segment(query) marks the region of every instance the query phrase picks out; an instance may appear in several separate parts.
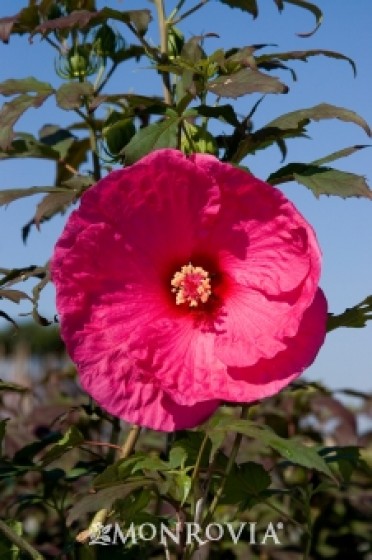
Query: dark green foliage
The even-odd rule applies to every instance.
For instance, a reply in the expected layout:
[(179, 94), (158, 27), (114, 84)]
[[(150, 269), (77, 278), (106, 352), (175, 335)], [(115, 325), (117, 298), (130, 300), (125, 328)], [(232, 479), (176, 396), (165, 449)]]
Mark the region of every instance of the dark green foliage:
[[(179, 525), (184, 539), (184, 523), (198, 521), (204, 531), (209, 522), (244, 524), (238, 544), (228, 535), (201, 548), (201, 554), (213, 560), (350, 560), (370, 560), (372, 552), (370, 483), (372, 476), (372, 433), (360, 430), (360, 422), (371, 415), (371, 396), (349, 389), (340, 397), (317, 384), (294, 384), (280, 394), (255, 404), (240, 417), (240, 406), (225, 406), (202, 427), (170, 436), (143, 430), (136, 446), (124, 453), (119, 444), (133, 433), (91, 401), (80, 390), (55, 324), (37, 310), (40, 294), (49, 281), (48, 264), (26, 264), (15, 269), (0, 268), (0, 303), (23, 305), (36, 321), (18, 326), (9, 312), (0, 310), (0, 317), (11, 325), (0, 333), (0, 345), (4, 359), (38, 365), (38, 372), (0, 381), (0, 559), (9, 560), (56, 558), (60, 560), (190, 559), (194, 551), (191, 545), (169, 543), (169, 551), (157, 540), (111, 547), (109, 533), (116, 522), (125, 534), (132, 525), (137, 532), (142, 523), (164, 524), (173, 532)], [(49, 63), (58, 75), (52, 85), (31, 77), (4, 80), (0, 85), (0, 93), (5, 99), (0, 112), (0, 160), (34, 158), (55, 163), (55, 185), (40, 186), (36, 177), (28, 188), (8, 188), (0, 192), (0, 206), (43, 193), (22, 231), (24, 242), (33, 226), (43, 230), (42, 224), (72, 207), (90, 186), (113, 166), (130, 165), (157, 148), (179, 148), (187, 154), (197, 152), (213, 154), (224, 161), (244, 166), (255, 153), (276, 144), (284, 160), (287, 156), (287, 139), (307, 138), (311, 122), (332, 119), (359, 126), (370, 137), (371, 130), (363, 118), (351, 110), (325, 103), (283, 114), (256, 130), (254, 120), (273, 94), (291, 94), (288, 84), (278, 79), (276, 72), (284, 70), (291, 81), (300, 77), (289, 64), (323, 57), (349, 63), (355, 73), (355, 62), (344, 54), (320, 48), (282, 52), (272, 42), (211, 51), (210, 44), (217, 34), (192, 35), (182, 22), (206, 3), (181, 2), (162, 24), (161, 46), (154, 45), (154, 35), (147, 32), (158, 1), (149, 9), (128, 10), (105, 7), (97, 11), (95, 0), (27, 0), (19, 13), (0, 20), (0, 39), (11, 47), (14, 34), (45, 42), (55, 49)], [(270, 174), (268, 181), (276, 185), (294, 180), (316, 194), (372, 199), (371, 192), (363, 176), (331, 168), (327, 165), (367, 147), (364, 143), (332, 152), (313, 162), (291, 162)], [(163, 94), (112, 92), (107, 88), (113, 73), (141, 59), (141, 64), (162, 80)], [(372, 317), (371, 296), (339, 315), (329, 314), (328, 331), (343, 327), (362, 328)], [(218, 0), (226, 6), (227, 18), (259, 16), (260, 0)], [(292, 4), (315, 18), (314, 33), (323, 19), (319, 7), (305, 0), (273, 0), (279, 11)], [(35, 135), (18, 130), (18, 121), (30, 108), (40, 111), (40, 132)], [(42, 122), (43, 103), (51, 98), (68, 122), (62, 126)], [(105, 546), (90, 546), (88, 529), (97, 511)], [(269, 522), (280, 528), (281, 546), (261, 545)], [(243, 115), (237, 112), (231, 99), (254, 94)], [(253, 540), (251, 523), (257, 532)], [(355, 399), (345, 404), (345, 397)]]

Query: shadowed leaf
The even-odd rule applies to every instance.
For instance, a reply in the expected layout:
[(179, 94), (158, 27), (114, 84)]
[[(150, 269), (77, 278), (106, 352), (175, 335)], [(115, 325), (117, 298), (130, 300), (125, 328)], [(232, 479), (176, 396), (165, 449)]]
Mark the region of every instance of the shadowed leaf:
[(249, 13), (255, 18), (258, 16), (258, 8), (256, 0), (221, 0), (219, 1), (233, 8), (238, 8)]

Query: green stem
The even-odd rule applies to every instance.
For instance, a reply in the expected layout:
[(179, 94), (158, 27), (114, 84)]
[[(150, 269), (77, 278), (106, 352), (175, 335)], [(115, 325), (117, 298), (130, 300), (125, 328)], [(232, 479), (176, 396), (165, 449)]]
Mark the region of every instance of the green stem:
[(21, 550), (25, 552), (34, 560), (45, 560), (43, 556), (35, 549), (24, 539), (19, 535), (16, 534), (5, 522), (0, 519), (0, 530), (10, 542), (14, 544)]
[[(158, 16), (158, 20), (160, 39), (160, 43), (161, 59), (166, 61), (168, 57), (168, 26), (167, 21), (165, 16), (164, 1), (162, 0), (154, 0), (154, 1)], [(170, 105), (172, 104), (171, 84), (170, 79), (169, 72), (161, 72), (163, 82), (164, 102)]]

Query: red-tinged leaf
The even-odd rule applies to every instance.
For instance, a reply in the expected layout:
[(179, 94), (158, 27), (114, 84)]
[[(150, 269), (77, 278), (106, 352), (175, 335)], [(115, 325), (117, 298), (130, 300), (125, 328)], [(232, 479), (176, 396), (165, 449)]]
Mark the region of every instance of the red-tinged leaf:
[(248, 68), (244, 68), (233, 74), (221, 76), (208, 83), (208, 90), (217, 95), (223, 97), (229, 97), (236, 98), (251, 93), (287, 93), (288, 87), (279, 81), (279, 79)]
[(148, 25), (151, 20), (151, 14), (149, 10), (142, 10), (120, 11), (105, 7), (101, 10), (97, 11), (81, 10), (76, 10), (65, 16), (45, 21), (36, 27), (31, 34), (31, 37), (39, 33), (45, 36), (53, 31), (76, 28), (82, 29), (103, 23), (109, 19), (113, 19), (128, 24), (133, 25), (141, 36), (146, 32)]
[(24, 299), (29, 299), (31, 302), (31, 299), (26, 293), (19, 290), (7, 289), (0, 289), (0, 299), (2, 298), (7, 299), (15, 303), (19, 303), (20, 301)]
[(36, 211), (34, 218), (34, 222), (37, 228), (39, 228), (41, 221), (46, 218), (48, 219), (57, 213), (62, 213), (75, 201), (77, 197), (77, 193), (72, 190), (64, 192), (60, 192), (50, 193), (46, 195), (38, 205)]
[(73, 12), (65, 16), (45, 21), (36, 27), (31, 34), (30, 38), (39, 33), (43, 35), (46, 35), (54, 31), (68, 29), (77, 28), (81, 29), (86, 27), (93, 19), (97, 17), (98, 12), (85, 10), (74, 10)]
[(56, 92), (56, 97), (57, 105), (61, 108), (65, 110), (77, 109), (81, 107), (84, 102), (84, 98), (93, 94), (94, 90), (92, 83), (86, 82), (80, 83), (70, 82), (62, 85)]
[(0, 83), (0, 93), (5, 96), (15, 95), (16, 94), (22, 94), (30, 92), (36, 92), (34, 93), (45, 95), (53, 93), (54, 89), (49, 83), (39, 81), (33, 77), (29, 77), (22, 79), (10, 79)]
[(11, 34), (13, 27), (19, 16), (19, 14), (15, 14), (17, 15), (1, 18), (0, 21), (0, 40), (5, 43), (7, 43)]
[(13, 126), (23, 114), (27, 110), (32, 107), (35, 108), (40, 107), (51, 93), (33, 96), (32, 95), (24, 94), (20, 95), (11, 101), (3, 105), (0, 111), (0, 121), (1, 125), (0, 132), (0, 149), (5, 151), (8, 150), (14, 137)]
[(312, 120), (318, 121), (320, 120), (336, 118), (345, 122), (352, 122), (363, 128), (368, 135), (371, 136), (371, 130), (367, 122), (355, 112), (344, 108), (324, 103), (323, 103), (310, 108), (298, 110), (285, 114), (267, 124), (266, 127), (275, 127), (281, 129), (292, 129), (306, 125)]
[(106, 7), (98, 12), (99, 21), (104, 22), (108, 19), (113, 19), (124, 23), (133, 25), (140, 35), (144, 35), (152, 18), (150, 10), (146, 9), (137, 10), (121, 11)]

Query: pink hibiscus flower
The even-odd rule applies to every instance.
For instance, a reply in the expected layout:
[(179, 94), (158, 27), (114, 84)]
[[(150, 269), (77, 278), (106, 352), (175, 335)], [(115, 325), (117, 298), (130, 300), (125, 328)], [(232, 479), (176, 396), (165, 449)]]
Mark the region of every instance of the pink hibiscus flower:
[(188, 157), (173, 149), (155, 151), (130, 167), (112, 172), (83, 195), (79, 209), (72, 214), (56, 246), (51, 265), (63, 338), (72, 359), (77, 366), (83, 388), (107, 411), (130, 422), (160, 430), (170, 431), (192, 427), (206, 420), (223, 401), (248, 402), (275, 394), (299, 375), (314, 359), (325, 337), (326, 301), (318, 286), (321, 256), (313, 229), (280, 191), (247, 173), (208, 155), (196, 154)]

